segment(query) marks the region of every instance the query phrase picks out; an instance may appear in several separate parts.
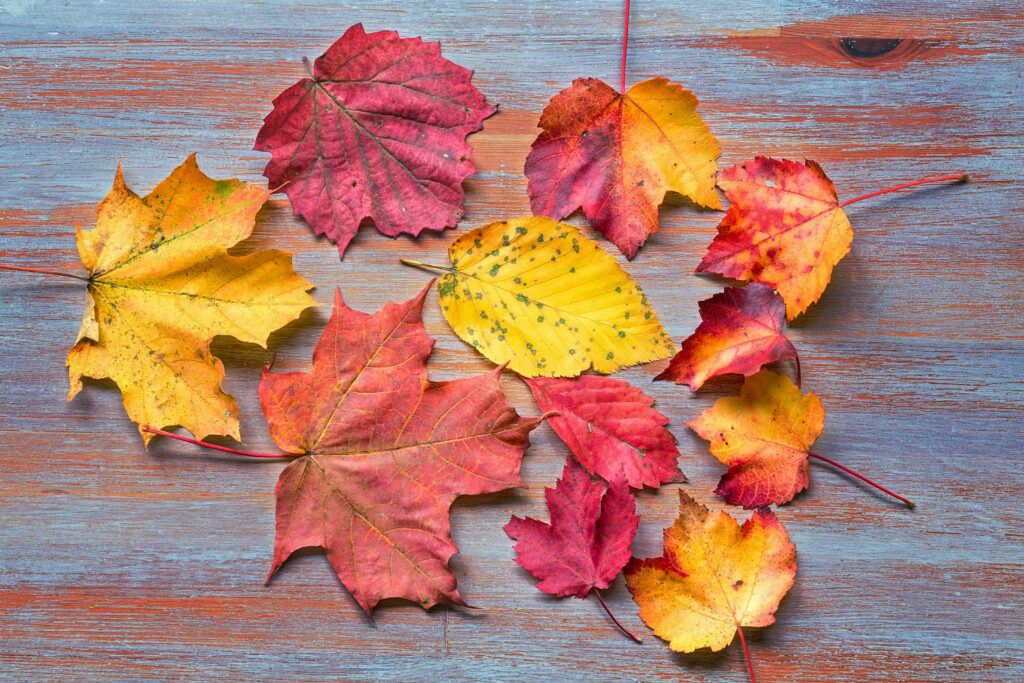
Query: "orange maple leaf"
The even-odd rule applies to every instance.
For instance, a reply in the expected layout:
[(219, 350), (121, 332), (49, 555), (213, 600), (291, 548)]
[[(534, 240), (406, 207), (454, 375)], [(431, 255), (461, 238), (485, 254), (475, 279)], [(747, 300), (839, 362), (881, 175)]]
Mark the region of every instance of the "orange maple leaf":
[(850, 223), (839, 203), (833, 183), (814, 161), (800, 162), (758, 157), (718, 173), (718, 185), (733, 203), (718, 227), (718, 231), (696, 271), (713, 272), (734, 279), (759, 282), (774, 287), (786, 302), (787, 317), (790, 321), (818, 300), (830, 280), (833, 268), (849, 250), (853, 235)]
[(716, 490), (727, 502), (750, 508), (789, 502), (799, 492), (807, 488), (809, 481), (808, 457), (812, 457), (836, 467), (852, 475), (913, 507), (913, 503), (829, 458), (810, 452), (810, 448), (823, 430), (825, 411), (819, 398), (813, 393), (803, 394), (788, 377), (764, 370), (745, 380), (739, 397), (724, 397), (688, 424), (698, 435), (710, 441), (710, 452), (729, 468), (722, 477)]

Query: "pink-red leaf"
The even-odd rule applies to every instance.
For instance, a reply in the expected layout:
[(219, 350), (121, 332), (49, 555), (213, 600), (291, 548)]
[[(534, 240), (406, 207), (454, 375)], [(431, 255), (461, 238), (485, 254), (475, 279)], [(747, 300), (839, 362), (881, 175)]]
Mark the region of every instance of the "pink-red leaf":
[(353, 26), (313, 64), (311, 78), (302, 79), (279, 96), (258, 135), (255, 149), (273, 154), (264, 172), (272, 188), (282, 188), (289, 196), (296, 214), (301, 215), (315, 231), (335, 241), (342, 256), (364, 217), (370, 217), (382, 233), (392, 236), (454, 226), (463, 213), (462, 181), (475, 171), (465, 137), (481, 128), (482, 121), (496, 110), (471, 83), (472, 72), (441, 57), (439, 44), (401, 37), (391, 30), (366, 34), (360, 23)]
[(428, 607), (438, 603), (464, 604), (447, 561), (457, 550), (450, 536), (449, 507), (458, 495), (486, 493), (520, 485), (519, 464), (537, 420), (522, 420), (507, 403), (498, 385), (500, 370), (467, 379), (436, 383), (428, 381), (425, 363), (434, 342), (424, 332), (420, 315), (426, 288), (414, 300), (400, 304), (390, 303), (372, 316), (349, 309), (336, 293), (334, 312), (314, 352), (311, 371), (274, 373), (264, 369), (259, 395), (275, 442), (288, 453), (301, 454), (282, 473), (277, 486), (277, 525), (272, 576), (293, 552), (306, 546), (322, 547), (340, 579), (368, 614), (381, 599), (398, 596)]
[(682, 347), (667, 367), (655, 380), (670, 379), (679, 384), (688, 384), (693, 392), (711, 377), (728, 373), (738, 373), (747, 376), (754, 375), (764, 364), (797, 357), (797, 351), (782, 333), (785, 317), (785, 304), (781, 296), (769, 286), (753, 283), (745, 287), (730, 287), (706, 300), (698, 302), (702, 321), (694, 333), (683, 342)]
[(675, 438), (664, 426), (669, 419), (652, 408), (653, 400), (625, 381), (597, 375), (584, 375), (574, 379), (539, 377), (526, 380), (542, 411), (559, 413), (548, 418), (549, 424), (569, 447), (586, 470), (610, 482), (623, 475), (632, 488), (657, 487), (664, 483), (685, 479), (677, 467), (679, 452), (675, 445)]
[(562, 477), (554, 489), (546, 488), (545, 495), (551, 519), (550, 524), (530, 518), (513, 517), (504, 530), (517, 541), (515, 549), (519, 554), (515, 561), (541, 581), (537, 587), (542, 591), (561, 597), (573, 595), (582, 599), (593, 589), (608, 588), (631, 556), (630, 548), (640, 519), (635, 513), (635, 502), (623, 478), (614, 480), (602, 497), (603, 484), (593, 482), (572, 456), (568, 456)]

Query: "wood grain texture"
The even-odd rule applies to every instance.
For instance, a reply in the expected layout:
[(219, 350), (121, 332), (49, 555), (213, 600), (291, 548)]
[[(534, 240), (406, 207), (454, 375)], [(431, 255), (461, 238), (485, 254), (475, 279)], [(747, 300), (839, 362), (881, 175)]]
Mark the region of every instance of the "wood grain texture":
[[(774, 626), (748, 636), (761, 681), (1024, 680), (1024, 470), (1021, 457), (1024, 362), (1021, 64), (1024, 24), (1019, 3), (888, 0), (835, 3), (707, 3), (634, 0), (628, 81), (664, 75), (694, 91), (728, 166), (758, 154), (820, 161), (844, 199), (906, 180), (965, 170), (973, 182), (889, 195), (849, 207), (855, 240), (821, 300), (787, 330), (803, 361), (804, 386), (821, 396), (828, 418), (816, 451), (858, 469), (919, 503), (914, 513), (827, 467), (812, 465), (811, 490), (777, 512), (798, 548), (799, 573)], [(620, 635), (593, 600), (552, 600), (513, 561), (513, 543), (501, 530), (512, 514), (546, 517), (542, 492), (560, 473), (567, 451), (547, 425), (536, 431), (522, 470), (528, 489), (459, 501), (452, 516), (459, 590), (476, 609), (431, 610), (392, 602), (368, 621), (317, 552), (295, 558), (264, 588), (273, 542), (273, 486), (283, 464), (244, 462), (159, 438), (146, 453), (110, 382), (94, 382), (68, 403), (64, 355), (75, 339), (84, 298), (80, 287), (29, 274), (0, 273), (0, 676), (14, 679), (99, 678), (426, 680), (430, 679), (747, 680), (738, 643), (718, 654), (675, 655), (643, 626), (620, 578), (606, 599), (627, 626), (646, 636), (640, 647)], [(426, 275), (398, 264), (399, 255), (437, 262), (455, 233), (529, 211), (522, 166), (548, 98), (581, 75), (617, 83), (622, 3), (612, 0), (319, 3), (143, 0), (0, 1), (0, 261), (69, 270), (78, 269), (73, 229), (90, 225), (121, 158), (129, 185), (147, 192), (193, 151), (207, 175), (259, 182), (267, 156), (251, 149), (272, 97), (304, 75), (300, 57), (318, 55), (352, 23), (442, 42), (445, 56), (477, 72), (474, 81), (501, 109), (471, 141), (479, 173), (467, 180), (467, 215), (454, 232), (391, 240), (364, 228), (339, 264), (333, 244), (315, 239), (282, 198), (269, 203), (241, 252), (271, 246), (294, 251), (296, 270), (321, 286), (313, 294), (326, 305), (337, 283), (351, 306), (367, 312), (416, 294)], [(661, 231), (627, 265), (677, 342), (699, 323), (696, 302), (720, 290), (723, 281), (691, 274), (722, 214), (696, 210), (680, 199), (661, 209)], [(666, 361), (618, 373), (656, 398), (679, 442), (687, 492), (718, 509), (727, 507), (711, 494), (722, 468), (684, 424), (719, 396), (738, 392), (739, 377), (718, 378), (693, 396), (683, 387), (650, 381)], [(213, 346), (227, 367), (226, 389), (240, 400), (244, 444), (256, 450), (273, 449), (256, 397), (258, 375), (270, 352), (221, 338)], [(492, 366), (451, 334), (432, 296), (425, 310), (427, 330), (438, 342), (429, 367), (433, 379), (458, 378)], [(304, 369), (329, 313), (322, 307), (271, 337), (279, 369)], [(672, 487), (639, 495), (641, 523), (634, 551), (641, 558), (660, 554), (661, 531), (676, 517), (676, 496)], [(905, 40), (880, 58), (849, 53), (843, 37)], [(527, 387), (509, 375), (502, 384), (521, 413), (537, 414)]]

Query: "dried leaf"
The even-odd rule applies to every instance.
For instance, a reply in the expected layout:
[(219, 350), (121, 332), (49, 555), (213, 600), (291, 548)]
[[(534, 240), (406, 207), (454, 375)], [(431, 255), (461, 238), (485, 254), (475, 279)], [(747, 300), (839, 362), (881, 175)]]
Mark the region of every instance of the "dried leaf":
[(819, 398), (813, 393), (804, 394), (785, 376), (763, 370), (745, 381), (739, 397), (724, 397), (688, 424), (697, 434), (710, 441), (711, 453), (728, 467), (716, 490), (727, 502), (751, 508), (788, 502), (809, 484), (808, 458), (811, 446), (823, 430), (825, 413)]
[(703, 647), (718, 651), (728, 646), (743, 627), (763, 627), (774, 623), (779, 602), (793, 584), (797, 567), (795, 548), (781, 522), (766, 508), (759, 509), (741, 526), (725, 512), (711, 512), (680, 491), (680, 515), (672, 526), (664, 531), (664, 556), (640, 561), (634, 558), (625, 568), (627, 586), (640, 608), (640, 618), (675, 651), (692, 652)]
[(500, 370), (467, 379), (436, 383), (428, 381), (425, 363), (434, 342), (425, 333), (420, 315), (426, 287), (414, 300), (400, 304), (390, 303), (372, 316), (349, 309), (336, 292), (334, 313), (314, 351), (311, 371), (276, 373), (265, 370), (258, 389), (273, 439), (283, 451), (300, 455), (282, 472), (277, 487), (277, 525), (272, 576), (295, 550), (310, 546), (323, 548), (337, 575), (368, 614), (381, 599), (398, 596), (427, 607), (440, 603), (464, 604), (447, 561), (458, 550), (450, 536), (449, 507), (457, 496), (487, 493), (521, 485), (519, 466), (531, 432), (540, 420), (522, 420), (508, 404), (498, 385)]
[(677, 465), (679, 454), (674, 437), (665, 427), (669, 419), (652, 408), (653, 400), (625, 381), (594, 375), (584, 375), (574, 379), (540, 377), (526, 380), (542, 412), (556, 412), (547, 421), (569, 447), (586, 470), (611, 482), (623, 475), (632, 488), (657, 487), (664, 483), (684, 479)]
[(831, 277), (832, 269), (850, 249), (853, 233), (848, 219), (839, 204), (834, 186), (816, 162), (807, 161), (806, 165), (792, 161), (759, 157), (720, 172), (717, 183), (733, 204), (718, 227), (718, 233), (698, 267), (697, 272), (714, 272), (734, 279), (759, 282), (777, 289), (785, 301), (788, 319), (792, 320), (820, 298)]
[(796, 349), (782, 333), (785, 315), (785, 306), (781, 297), (769, 286), (753, 283), (743, 288), (731, 287), (699, 303), (701, 322), (694, 334), (685, 340), (679, 353), (674, 356), (669, 365), (655, 380), (670, 379), (679, 384), (688, 384), (693, 392), (711, 377), (728, 373), (738, 373), (751, 376), (767, 363), (798, 357)]
[(437, 284), (442, 311), (456, 333), (494, 363), (507, 363), (512, 370), (524, 376), (576, 376), (591, 367), (600, 372), (611, 372), (628, 366), (669, 357), (676, 350), (640, 288), (612, 257), (572, 226), (539, 216), (493, 223), (461, 235), (448, 249), (452, 267), (425, 266), (446, 271)]
[(610, 484), (605, 493), (603, 484), (591, 482), (587, 474), (573, 457), (568, 456), (562, 476), (554, 489), (545, 488), (545, 496), (551, 519), (550, 524), (530, 518), (513, 517), (504, 529), (517, 543), (515, 549), (519, 554), (515, 561), (539, 580), (538, 589), (560, 597), (574, 596), (584, 598), (591, 590), (608, 588), (630, 558), (630, 550), (640, 518), (635, 513), (635, 502), (623, 478), (619, 477)]
[(675, 191), (706, 207), (722, 208), (714, 188), (715, 162), (720, 153), (719, 145), (695, 111), (697, 100), (691, 93), (661, 77), (636, 84), (623, 96), (599, 79), (578, 79), (551, 100), (538, 122), (543, 131), (532, 145), (525, 167), (533, 213), (561, 220), (581, 206), (595, 228), (609, 238), (628, 258), (632, 258), (649, 234), (658, 230), (658, 209), (667, 191)]
[(297, 318), (303, 310), (315, 303), (306, 292), (313, 286), (292, 271), (290, 253), (268, 249), (240, 257), (230, 256), (226, 250), (251, 235), (255, 215), (268, 197), (264, 189), (233, 180), (214, 181), (199, 171), (194, 154), (146, 197), (141, 198), (126, 186), (119, 166), (112, 190), (98, 207), (96, 229), (77, 232), (79, 255), (90, 276), (86, 308), (78, 340), (67, 359), (70, 382), (69, 400), (82, 389), (82, 377), (112, 378), (120, 388), (128, 416), (139, 425), (145, 443), (153, 437), (140, 426), (182, 426), (201, 439), (212, 434), (239, 437), (237, 402), (220, 388), (225, 373), (221, 361), (212, 355), (208, 346), (217, 334), (265, 346), (270, 332)]
[(393, 237), (405, 232), (416, 236), (424, 229), (438, 230), (455, 225), (463, 213), (462, 181), (475, 171), (465, 137), (481, 128), (482, 122), (496, 110), (471, 83), (472, 72), (441, 57), (439, 44), (400, 37), (393, 30), (365, 34), (361, 24), (355, 24), (312, 65), (312, 79), (302, 79), (279, 96), (258, 135), (254, 149), (273, 153), (264, 173), (272, 188), (283, 188), (296, 211), (319, 233), (335, 241), (342, 256), (364, 217), (371, 217), (380, 232)]

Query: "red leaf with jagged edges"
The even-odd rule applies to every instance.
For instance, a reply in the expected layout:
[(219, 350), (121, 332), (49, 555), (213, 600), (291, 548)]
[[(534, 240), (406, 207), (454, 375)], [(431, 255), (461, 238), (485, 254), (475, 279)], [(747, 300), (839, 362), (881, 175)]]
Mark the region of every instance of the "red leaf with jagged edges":
[(698, 302), (702, 321), (694, 333), (683, 342), (681, 350), (674, 356), (667, 368), (653, 379), (670, 379), (679, 384), (688, 384), (692, 391), (696, 391), (711, 377), (728, 373), (736, 373), (751, 376), (767, 363), (798, 357), (795, 347), (782, 333), (785, 317), (785, 304), (781, 296), (770, 287), (757, 283), (751, 283), (745, 287), (730, 287), (706, 300)]
[(584, 375), (573, 379), (540, 377), (525, 379), (542, 411), (558, 413), (548, 417), (549, 424), (569, 447), (586, 470), (609, 481), (623, 475), (632, 488), (657, 487), (666, 482), (685, 480), (676, 463), (679, 455), (674, 436), (664, 426), (669, 419), (652, 408), (653, 400), (625, 381), (597, 375)]
[(640, 518), (635, 513), (635, 502), (625, 481), (620, 477), (611, 483), (605, 493), (603, 483), (592, 481), (577, 461), (570, 455), (567, 459), (563, 472), (554, 489), (545, 488), (545, 496), (551, 519), (550, 524), (534, 519), (514, 516), (504, 529), (517, 543), (515, 549), (519, 554), (515, 561), (539, 580), (538, 589), (560, 597), (575, 596), (582, 599), (593, 589), (608, 588), (631, 557), (631, 547)]
[(482, 121), (496, 110), (471, 83), (472, 72), (441, 57), (439, 44), (400, 36), (391, 30), (366, 34), (361, 24), (355, 24), (314, 63), (310, 74), (278, 96), (258, 135), (254, 149), (273, 154), (264, 172), (272, 188), (281, 188), (290, 197), (295, 213), (301, 215), (315, 231), (336, 242), (341, 257), (364, 217), (371, 217), (381, 233), (394, 237), (402, 233), (417, 235), (424, 229), (438, 230), (454, 226), (462, 215), (464, 197), (461, 182), (475, 171), (465, 137), (481, 128)]
[(421, 309), (428, 286), (415, 299), (401, 304), (390, 303), (372, 316), (348, 308), (336, 292), (333, 315), (314, 351), (312, 368), (307, 372), (263, 373), (258, 391), (274, 442), (289, 454), (302, 454), (284, 469), (277, 484), (277, 526), (271, 577), (294, 551), (309, 546), (324, 548), (337, 575), (368, 614), (381, 599), (398, 596), (428, 607), (440, 603), (464, 604), (447, 561), (458, 550), (450, 537), (449, 508), (456, 496), (487, 493), (522, 485), (518, 469), (531, 432), (540, 420), (524, 420), (509, 406), (498, 384), (501, 368), (487, 374), (446, 382), (429, 382), (425, 365), (433, 344), (422, 324)]

